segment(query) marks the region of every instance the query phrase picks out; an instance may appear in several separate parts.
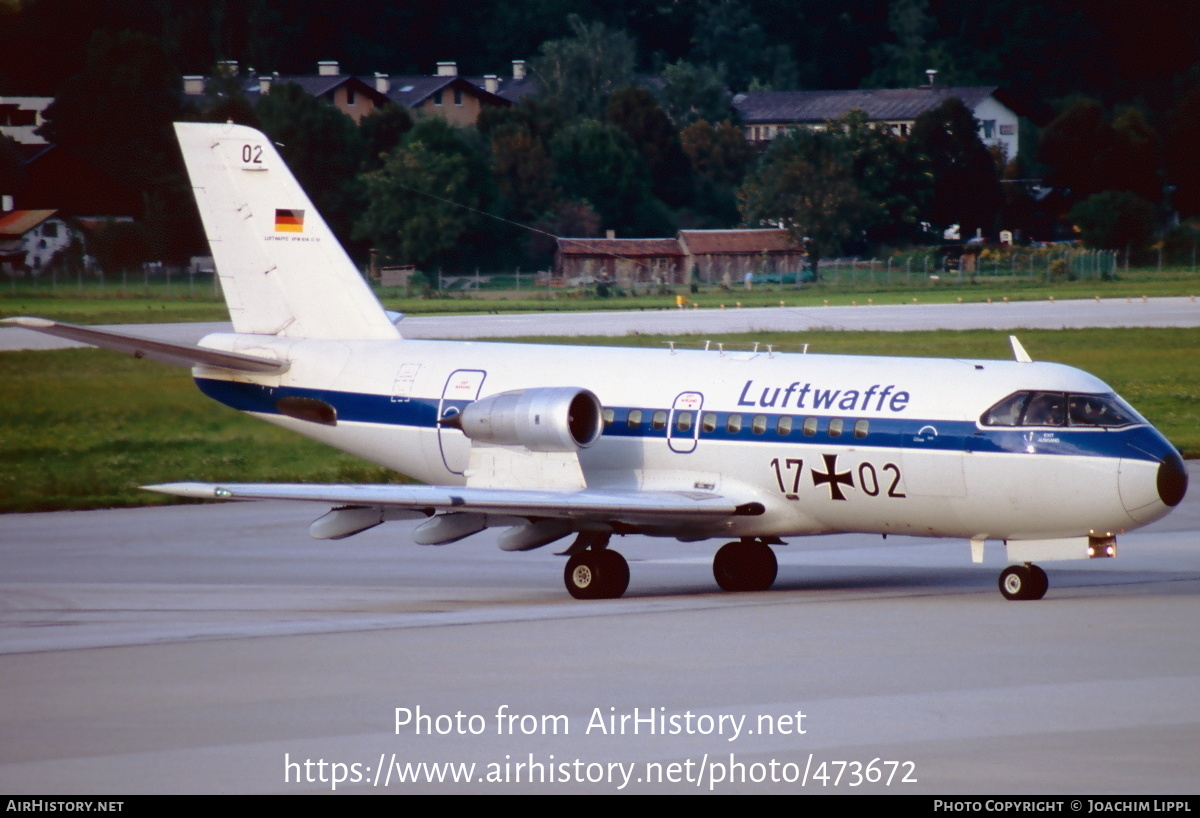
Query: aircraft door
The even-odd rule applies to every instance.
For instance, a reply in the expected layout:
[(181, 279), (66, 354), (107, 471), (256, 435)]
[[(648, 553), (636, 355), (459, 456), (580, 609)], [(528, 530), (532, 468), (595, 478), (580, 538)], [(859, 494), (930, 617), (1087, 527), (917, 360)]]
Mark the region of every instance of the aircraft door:
[(696, 448), (700, 426), (700, 418), (704, 395), (698, 392), (683, 392), (675, 398), (670, 415), (667, 430), (667, 439), (671, 450), (678, 453), (690, 453)]
[[(437, 417), (441, 419), (461, 412), (464, 407), (477, 399), (486, 376), (486, 372), (481, 370), (456, 370), (447, 378), (438, 407)], [(461, 431), (438, 425), (438, 441), (443, 463), (449, 472), (460, 475), (464, 473), (468, 462), (470, 442)]]

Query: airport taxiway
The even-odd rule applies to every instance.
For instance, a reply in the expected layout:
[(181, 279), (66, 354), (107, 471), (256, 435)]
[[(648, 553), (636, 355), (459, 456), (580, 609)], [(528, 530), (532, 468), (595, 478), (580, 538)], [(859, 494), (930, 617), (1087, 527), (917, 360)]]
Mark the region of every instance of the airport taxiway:
[[(754, 332), (829, 330), (873, 330), (882, 331), (994, 329), (998, 330), (1100, 327), (1200, 327), (1200, 305), (1192, 296), (1148, 299), (1118, 298), (1114, 299), (943, 304), (877, 305), (814, 307), (779, 307), (586, 312), (448, 316), (432, 315), (405, 317), (399, 325), (405, 337), (429, 339), (501, 338), (535, 336), (619, 336), (633, 334), (697, 335)], [(119, 330), (178, 343), (195, 343), (208, 333), (232, 331), (228, 322), (120, 325)], [(18, 328), (0, 328), (0, 350), (67, 348), (81, 344)]]
[[(714, 546), (625, 536), (613, 545), (630, 559), (632, 580), (624, 599), (584, 603), (570, 599), (562, 587), (563, 560), (548, 549), (515, 555), (498, 551), (492, 531), (441, 549), (411, 545), (410, 523), (394, 522), (341, 542), (311, 541), (306, 526), (322, 511), (302, 504), (253, 503), (0, 516), (0, 790), (10, 794), (331, 792), (336, 769), (346, 775), (337, 792), (623, 792), (1193, 793), (1200, 785), (1194, 750), (1200, 743), (1200, 655), (1195, 634), (1200, 615), (1200, 469), (1191, 463), (1192, 495), (1167, 519), (1121, 538), (1118, 559), (1046, 565), (1052, 588), (1040, 602), (1006, 602), (995, 588), (1003, 551), (989, 544), (984, 566), (970, 564), (966, 542), (848, 535), (799, 539), (779, 549), (779, 580), (766, 594), (721, 594), (710, 574)], [(828, 326), (884, 329), (887, 315), (914, 317), (927, 329), (938, 315), (1009, 316), (1000, 326), (1195, 325), (1200, 312), (1188, 299), (1153, 299), (1147, 303), (1101, 303), (701, 311), (652, 313), (642, 332), (686, 332), (652, 323), (705, 318), (704, 332), (770, 329), (767, 320), (822, 320)], [(626, 332), (620, 314), (453, 318), (476, 335)], [(398, 783), (399, 771), (435, 774), (418, 764), (475, 764), (468, 781)], [(433, 716), (424, 735), (396, 723), (396, 710)], [(209, 330), (181, 325), (188, 341)], [(403, 325), (409, 335), (427, 319), (412, 318)], [(649, 731), (652, 718), (679, 731)], [(891, 784), (867, 777), (897, 771)], [(522, 716), (503, 731), (503, 714)]]
[[(642, 779), (659, 764), (709, 770), (702, 783), (629, 781), (630, 792), (843, 792), (1002, 793), (1194, 792), (1200, 780), (1193, 757), (1200, 740), (1200, 658), (1194, 630), (1200, 605), (1200, 495), (1193, 494), (1170, 518), (1121, 538), (1118, 559), (1047, 565), (1052, 588), (1042, 602), (1007, 602), (995, 588), (1003, 552), (989, 544), (985, 566), (971, 565), (965, 542), (845, 535), (800, 539), (781, 549), (776, 588), (761, 594), (721, 594), (711, 577), (711, 546), (628, 536), (613, 544), (630, 559), (633, 580), (624, 599), (586, 603), (569, 599), (561, 585), (562, 560), (548, 549), (515, 555), (498, 551), (490, 532), (444, 548), (413, 546), (405, 522), (390, 523), (343, 542), (316, 542), (306, 535), (315, 510), (302, 504), (256, 503), (1, 516), (0, 789), (8, 793), (269, 792), (331, 791), (332, 781), (297, 781), (296, 759), (392, 768), (392, 763), (474, 763), (477, 777), (504, 763), (635, 764)], [(819, 761), (912, 761), (916, 783), (713, 782), (717, 769), (796, 772)], [(513, 782), (504, 783), (340, 784), (338, 792), (616, 792), (619, 782)], [(689, 733), (599, 732), (597, 716), (674, 716), (681, 727), (686, 715), (744, 717), (741, 735)], [(417, 712), (481, 717), (482, 733), (420, 735), (395, 725), (397, 707)], [(497, 712), (538, 717), (535, 733), (497, 734)], [(787, 715), (791, 731), (766, 733)], [(551, 722), (570, 733), (543, 735)]]

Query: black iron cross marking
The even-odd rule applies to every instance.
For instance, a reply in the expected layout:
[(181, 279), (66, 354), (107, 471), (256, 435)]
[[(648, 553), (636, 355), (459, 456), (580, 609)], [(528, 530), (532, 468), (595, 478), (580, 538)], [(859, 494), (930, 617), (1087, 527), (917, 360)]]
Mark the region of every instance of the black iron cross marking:
[(836, 467), (837, 455), (824, 454), (823, 456), (826, 472), (821, 474), (814, 470), (812, 472), (814, 487), (825, 483), (829, 484), (831, 500), (847, 500), (841, 489), (841, 483), (853, 488), (854, 484), (850, 471), (836, 473)]

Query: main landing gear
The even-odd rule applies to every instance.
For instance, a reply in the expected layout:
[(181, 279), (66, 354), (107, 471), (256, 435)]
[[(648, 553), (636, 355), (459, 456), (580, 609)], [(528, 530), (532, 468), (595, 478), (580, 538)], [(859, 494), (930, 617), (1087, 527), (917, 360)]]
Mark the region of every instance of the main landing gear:
[(713, 564), (713, 573), (718, 584), (723, 590), (732, 592), (745, 591), (764, 591), (771, 587), (777, 576), (778, 564), (773, 550), (761, 540), (744, 539), (728, 543), (720, 548), (715, 556)]
[(571, 549), (572, 553), (565, 568), (564, 579), (567, 590), (575, 599), (612, 599), (621, 597), (628, 586), (630, 575), (628, 564), (622, 555), (607, 548), (608, 534), (581, 533)]
[(1048, 578), (1044, 570), (1038, 566), (1031, 563), (1010, 566), (1001, 573), (999, 579), (999, 589), (1005, 598), (1011, 600), (1033, 600), (1042, 599), (1048, 588)]

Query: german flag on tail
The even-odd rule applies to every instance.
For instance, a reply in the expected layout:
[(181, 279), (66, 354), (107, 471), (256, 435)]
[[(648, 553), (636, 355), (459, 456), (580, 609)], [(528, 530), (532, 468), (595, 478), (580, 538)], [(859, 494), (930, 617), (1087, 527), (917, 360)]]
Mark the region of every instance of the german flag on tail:
[(304, 210), (290, 209), (275, 209), (275, 232), (294, 232), (298, 233), (303, 232), (304, 214)]

